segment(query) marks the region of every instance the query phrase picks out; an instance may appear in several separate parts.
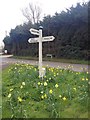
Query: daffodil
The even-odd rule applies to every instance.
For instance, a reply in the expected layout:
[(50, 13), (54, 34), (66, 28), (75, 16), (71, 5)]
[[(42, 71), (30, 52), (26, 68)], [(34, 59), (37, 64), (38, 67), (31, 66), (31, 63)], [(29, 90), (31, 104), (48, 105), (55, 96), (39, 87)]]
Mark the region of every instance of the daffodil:
[(79, 72), (75, 73), (78, 74), (78, 73)]
[(25, 82), (22, 82), (22, 85), (25, 86)]
[(18, 97), (18, 101), (21, 102), (22, 102), (22, 98)]
[(14, 90), (12, 89), (11, 87), (10, 92)]
[(43, 91), (41, 91), (41, 94), (43, 94)]
[(51, 88), (49, 91), (49, 92), (51, 95), (53, 91), (52, 90)]
[(37, 77), (40, 78), (40, 76)]
[(56, 84), (55, 87), (58, 88), (58, 84)]
[(41, 98), (44, 99), (44, 96), (42, 94)]
[(59, 95), (60, 98), (63, 96)]
[(47, 96), (48, 95), (44, 94), (44, 97), (47, 98)]
[(62, 72), (62, 70), (59, 71)]
[(43, 77), (46, 78), (46, 76)]
[(56, 74), (59, 75), (59, 73)]
[(83, 81), (86, 79), (82, 78), (82, 82)]
[(54, 77), (56, 77), (56, 74), (54, 74)]
[(51, 77), (48, 79), (51, 80)]
[(17, 69), (16, 66), (15, 69)]
[(20, 88), (22, 89), (23, 88), (22, 84)]
[(88, 81), (88, 78), (86, 78), (86, 81)]
[(53, 72), (53, 68), (51, 71)]
[(44, 86), (47, 86), (47, 82), (44, 82)]
[(36, 67), (34, 70), (37, 71)]
[(43, 83), (40, 84), (43, 85)]
[(66, 99), (66, 97), (63, 97), (64, 102)]
[(87, 73), (88, 75), (88, 72)]
[(72, 89), (76, 91), (76, 88), (74, 88)]
[(42, 83), (38, 82), (38, 86), (39, 85)]
[(9, 93), (8, 98), (12, 97), (11, 96), (11, 93)]

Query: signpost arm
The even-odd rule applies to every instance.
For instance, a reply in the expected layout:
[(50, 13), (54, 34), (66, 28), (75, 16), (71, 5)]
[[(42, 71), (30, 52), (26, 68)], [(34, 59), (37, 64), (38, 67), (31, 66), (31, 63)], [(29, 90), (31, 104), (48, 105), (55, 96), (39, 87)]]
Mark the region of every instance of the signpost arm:
[(42, 29), (40, 27), (39, 32), (39, 76), (42, 77)]

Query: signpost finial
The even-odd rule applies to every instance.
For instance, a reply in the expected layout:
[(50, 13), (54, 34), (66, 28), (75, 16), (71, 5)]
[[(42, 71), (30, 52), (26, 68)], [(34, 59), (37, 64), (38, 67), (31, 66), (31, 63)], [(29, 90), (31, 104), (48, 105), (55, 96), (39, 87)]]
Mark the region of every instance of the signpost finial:
[(43, 26), (39, 26), (39, 29), (43, 29)]

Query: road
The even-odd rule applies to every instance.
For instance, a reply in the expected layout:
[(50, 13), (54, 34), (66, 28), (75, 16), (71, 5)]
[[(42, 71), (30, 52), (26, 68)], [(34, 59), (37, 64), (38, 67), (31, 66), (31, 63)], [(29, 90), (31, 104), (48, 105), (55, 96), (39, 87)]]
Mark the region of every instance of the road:
[[(89, 70), (90, 66), (90, 65), (75, 64), (64, 63), (56, 62), (43, 61), (43, 66), (56, 67), (54, 68), (60, 67), (61, 69), (65, 68), (63, 69), (70, 69), (74, 71), (83, 72), (83, 71), (87, 72), (87, 70), (90, 74), (90, 68)], [(0, 56), (0, 67), (3, 69), (7, 66), (12, 63), (21, 63), (34, 65), (38, 65), (38, 61), (30, 60), (26, 60), (18, 59), (10, 58), (10, 54), (8, 57), (8, 55), (4, 56), (6, 55), (2, 56)]]

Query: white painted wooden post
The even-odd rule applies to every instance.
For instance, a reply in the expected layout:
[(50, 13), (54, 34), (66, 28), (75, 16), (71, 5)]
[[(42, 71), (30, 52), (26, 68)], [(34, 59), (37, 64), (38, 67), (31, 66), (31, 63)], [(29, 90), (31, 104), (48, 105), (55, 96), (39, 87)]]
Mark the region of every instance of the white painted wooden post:
[(42, 28), (40, 28), (39, 31), (39, 77), (43, 77), (42, 74)]
[(43, 78), (43, 75), (44, 77), (46, 70), (45, 72), (45, 68), (42, 68), (42, 42), (51, 41), (53, 41), (55, 39), (54, 36), (50, 36), (42, 37), (42, 26), (40, 26), (39, 30), (38, 30), (31, 28), (30, 31), (32, 34), (40, 36), (36, 38), (31, 38), (27, 41), (30, 43), (34, 43), (39, 42), (39, 77)]

